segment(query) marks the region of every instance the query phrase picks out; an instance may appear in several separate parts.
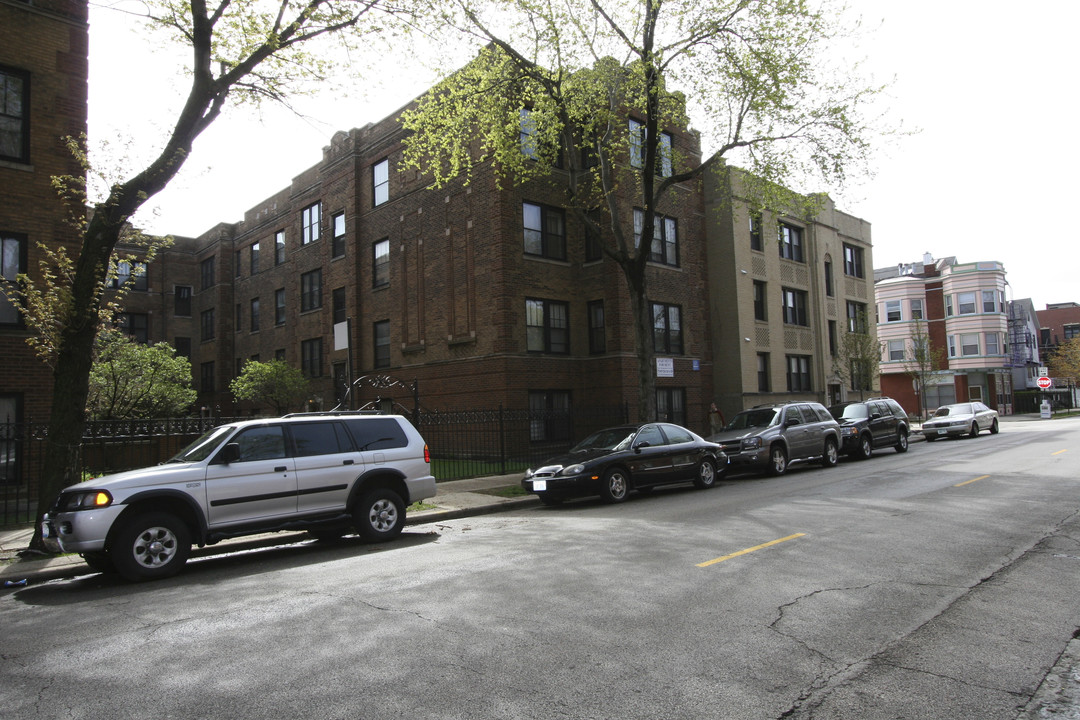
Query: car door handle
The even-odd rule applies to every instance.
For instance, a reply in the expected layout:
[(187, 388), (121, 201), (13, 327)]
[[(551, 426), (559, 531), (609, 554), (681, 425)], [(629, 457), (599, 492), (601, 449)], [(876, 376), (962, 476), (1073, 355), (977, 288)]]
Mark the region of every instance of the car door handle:
[(354, 464), (354, 460), (350, 459), (347, 459), (343, 461), (343, 465), (352, 465)]
[(287, 466), (278, 466), (274, 468), (275, 473), (276, 472), (286, 472), (287, 470)]

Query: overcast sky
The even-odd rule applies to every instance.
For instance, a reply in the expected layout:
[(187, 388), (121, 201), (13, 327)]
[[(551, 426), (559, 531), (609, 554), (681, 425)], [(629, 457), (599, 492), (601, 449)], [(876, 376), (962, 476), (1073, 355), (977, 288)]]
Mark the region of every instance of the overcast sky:
[[(1075, 34), (1080, 22), (1079, 0), (1034, 0), (1025, 4), (995, 0), (849, 0), (850, 7), (874, 32), (863, 52), (876, 79), (896, 79), (890, 94), (890, 115), (919, 132), (883, 149), (872, 179), (841, 193), (831, 188), (807, 188), (831, 193), (841, 209), (872, 223), (874, 267), (917, 261), (928, 251), (936, 258), (955, 256), (961, 262), (997, 260), (1005, 264), (1011, 299), (1032, 298), (1038, 310), (1048, 303), (1080, 301), (1076, 278), (1080, 253), (1069, 216), (1076, 201), (1080, 148), (1074, 111), (1077, 101)], [(197, 141), (192, 158), (172, 185), (153, 199), (137, 219), (149, 232), (196, 236), (219, 222), (241, 221), (244, 211), (290, 184), (291, 178), (318, 162), (333, 133), (382, 119), (430, 86), (435, 74), (422, 68), (391, 63), (352, 87), (330, 87), (317, 98), (296, 100), (306, 120), (277, 108), (229, 110)], [(114, 152), (130, 138), (131, 167), (141, 167), (152, 148), (142, 138), (163, 136), (182, 90), (167, 52), (152, 52), (129, 18), (114, 11), (91, 8), (90, 143), (107, 139)], [(126, 89), (118, 95), (114, 87), (118, 78)]]

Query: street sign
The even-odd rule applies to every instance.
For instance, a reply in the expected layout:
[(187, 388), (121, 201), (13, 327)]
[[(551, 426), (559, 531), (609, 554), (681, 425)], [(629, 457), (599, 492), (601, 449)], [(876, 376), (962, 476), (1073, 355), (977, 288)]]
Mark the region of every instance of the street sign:
[(1048, 389), (1052, 386), (1052, 381), (1050, 377), (1044, 376), (1040, 376), (1037, 380), (1037, 384), (1040, 389)]

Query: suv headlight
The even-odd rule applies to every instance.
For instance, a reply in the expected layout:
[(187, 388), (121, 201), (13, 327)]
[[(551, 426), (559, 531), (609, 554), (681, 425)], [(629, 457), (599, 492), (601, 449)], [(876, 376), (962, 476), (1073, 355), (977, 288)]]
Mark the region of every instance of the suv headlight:
[(57, 506), (60, 511), (76, 511), (107, 507), (111, 504), (113, 499), (108, 491), (102, 490), (90, 490), (66, 494), (61, 499)]
[(742, 448), (745, 450), (751, 450), (760, 448), (762, 444), (762, 441), (760, 437), (750, 437), (752, 438), (747, 438), (742, 441)]
[(844, 437), (852, 436), (857, 434), (857, 429), (852, 426), (845, 426), (841, 428), (841, 435)]
[(576, 464), (565, 467), (561, 470), (559, 474), (565, 476), (576, 475), (582, 473), (585, 469), (583, 464)]

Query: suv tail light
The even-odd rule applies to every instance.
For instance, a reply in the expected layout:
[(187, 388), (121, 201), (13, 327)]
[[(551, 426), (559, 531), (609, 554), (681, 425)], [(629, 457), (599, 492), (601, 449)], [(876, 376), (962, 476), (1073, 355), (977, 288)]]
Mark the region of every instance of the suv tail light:
[(430, 464), (431, 460), (430, 452), (427, 444), (425, 444), (424, 449), (424, 461)]

